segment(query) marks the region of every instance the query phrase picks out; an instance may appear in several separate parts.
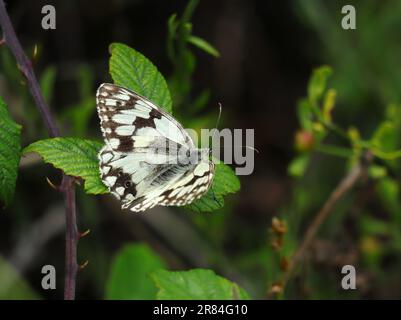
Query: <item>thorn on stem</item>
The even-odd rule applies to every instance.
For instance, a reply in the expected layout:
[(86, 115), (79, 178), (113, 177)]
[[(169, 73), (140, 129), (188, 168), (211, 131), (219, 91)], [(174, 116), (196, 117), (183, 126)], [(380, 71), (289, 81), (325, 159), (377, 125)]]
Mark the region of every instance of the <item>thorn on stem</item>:
[[(17, 63), (17, 67), (18, 69), (25, 78), (28, 78), (27, 73), (27, 71), (21, 64)], [(21, 80), (21, 84), (24, 85), (27, 83), (23, 80)]]
[(81, 270), (85, 268), (89, 263), (89, 260), (86, 260), (83, 264), (79, 265), (79, 269)]
[(78, 185), (80, 185), (78, 186), (82, 185), (82, 178), (78, 177), (73, 177), (74, 182)]
[(92, 230), (88, 229), (87, 230), (81, 233), (79, 233), (79, 238), (82, 238), (88, 235), (91, 231)]
[(47, 182), (50, 186), (51, 187), (55, 190), (58, 191), (60, 191), (60, 186), (57, 186), (54, 184), (52, 182), (47, 176), (46, 179)]

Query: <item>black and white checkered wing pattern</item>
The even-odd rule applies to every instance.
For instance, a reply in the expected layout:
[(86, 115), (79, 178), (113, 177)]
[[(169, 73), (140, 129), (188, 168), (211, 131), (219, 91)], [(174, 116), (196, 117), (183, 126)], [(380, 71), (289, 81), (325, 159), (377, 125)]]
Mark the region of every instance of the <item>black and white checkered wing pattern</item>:
[(187, 133), (182, 127), (171, 115), (159, 108), (147, 99), (129, 90), (113, 84), (104, 83), (98, 88), (97, 95), (97, 109), (101, 124), (101, 128), (105, 140), (112, 150), (125, 153), (132, 152), (134, 147), (140, 147), (143, 143), (147, 143), (154, 137), (163, 137), (176, 143), (190, 148), (194, 148), (193, 142)]
[[(171, 116), (148, 100), (127, 89), (111, 84), (102, 84), (99, 88), (97, 94), (97, 107), (103, 134), (106, 144), (99, 153), (101, 178), (111, 193), (121, 201), (122, 207), (136, 212), (143, 211), (158, 205), (185, 205), (198, 198), (206, 192), (213, 180), (214, 166), (208, 159), (208, 153), (195, 148), (190, 137), (178, 122)], [(183, 154), (198, 156), (200, 161), (196, 163), (180, 163), (178, 156), (180, 149)]]
[(160, 184), (159, 187), (152, 190), (129, 205), (131, 210), (137, 212), (146, 210), (155, 206), (155, 205), (170, 206), (183, 206), (189, 204), (203, 196), (210, 187), (213, 181), (214, 173), (214, 164), (207, 160), (196, 165), (195, 169), (191, 168), (187, 170), (183, 173), (168, 181), (164, 184)]

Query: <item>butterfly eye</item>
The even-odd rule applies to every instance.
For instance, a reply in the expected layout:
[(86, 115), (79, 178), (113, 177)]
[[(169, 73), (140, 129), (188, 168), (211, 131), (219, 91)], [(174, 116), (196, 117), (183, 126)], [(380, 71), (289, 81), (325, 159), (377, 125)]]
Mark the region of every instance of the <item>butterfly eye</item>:
[(118, 174), (119, 178), (120, 177), (123, 175), (123, 171), (119, 171)]
[(131, 186), (131, 182), (130, 181), (126, 181), (124, 185), (125, 185), (126, 188), (129, 188)]

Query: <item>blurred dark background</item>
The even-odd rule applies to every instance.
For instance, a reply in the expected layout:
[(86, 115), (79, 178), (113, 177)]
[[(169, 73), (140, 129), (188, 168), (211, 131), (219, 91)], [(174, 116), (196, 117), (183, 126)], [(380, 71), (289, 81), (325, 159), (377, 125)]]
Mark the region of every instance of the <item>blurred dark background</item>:
[[(195, 98), (205, 89), (209, 89), (210, 97), (204, 110), (209, 128), (215, 124), (219, 101), (223, 106), (221, 128), (255, 128), (255, 146), (261, 152), (255, 156), (255, 169), (253, 175), (241, 177), (241, 191), (227, 198), (225, 208), (212, 213), (202, 214), (176, 209), (159, 207), (144, 215), (133, 215), (120, 211), (118, 203), (108, 196), (86, 196), (81, 187), (76, 191), (80, 231), (90, 229), (91, 233), (79, 242), (79, 262), (89, 261), (88, 266), (79, 273), (77, 293), (78, 298), (104, 298), (104, 289), (112, 258), (123, 245), (130, 242), (145, 242), (164, 258), (171, 269), (181, 270), (197, 267), (207, 267), (241, 284), (256, 298), (266, 298), (271, 285), (277, 280), (283, 255), (278, 257), (269, 244), (269, 230), (273, 216), (285, 219), (289, 230), (288, 253), (293, 251), (311, 219), (343, 175), (347, 162), (324, 155), (316, 155), (302, 180), (288, 176), (287, 167), (296, 154), (293, 137), (299, 126), (296, 109), (298, 100), (306, 94), (307, 83), (313, 69), (326, 63), (334, 69), (331, 85), (338, 91), (334, 118), (345, 126), (358, 126), (362, 134), (371, 135), (389, 103), (400, 104), (400, 28), (401, 4), (396, 1), (287, 1), (201, 0), (193, 15), (193, 33), (209, 41), (220, 53), (219, 59), (193, 48), (197, 63), (192, 80), (191, 96)], [(55, 79), (49, 105), (62, 128), (62, 135), (101, 139), (97, 115), (88, 110), (86, 123), (77, 124), (71, 109), (82, 108), (89, 110), (95, 107), (94, 94), (99, 83), (111, 81), (108, 71), (109, 43), (122, 42), (136, 49), (150, 59), (168, 79), (173, 70), (166, 53), (167, 19), (173, 13), (182, 14), (187, 1), (126, 0), (104, 1), (40, 1), (7, 1), (7, 7), (18, 35), (28, 55), (34, 58), (34, 67), (38, 77), (53, 72)], [(327, 222), (316, 240), (302, 272), (290, 283), (289, 298), (397, 298), (401, 296), (399, 240), (393, 235), (377, 236), (359, 228), (363, 214), (370, 215), (397, 229), (379, 198), (373, 183), (368, 183), (343, 201)], [(55, 183), (60, 181), (60, 172), (34, 158), (22, 160), (14, 202), (0, 214), (0, 253), (22, 276), (35, 295), (51, 299), (62, 299), (64, 256), (63, 197), (48, 186), (45, 176)], [(46, 136), (29, 95), (19, 75), (11, 70), (13, 61), (6, 48), (1, 46), (0, 93), (8, 104), (14, 119), (23, 125), (23, 146)], [(340, 289), (341, 268), (344, 264), (357, 264), (359, 290), (350, 293)], [(40, 288), (41, 268), (45, 264), (53, 264), (57, 270), (57, 291), (45, 292)], [(357, 8), (357, 30), (341, 29), (341, 7), (351, 3)], [(48, 3), (57, 9), (57, 30), (43, 30), (41, 8)]]

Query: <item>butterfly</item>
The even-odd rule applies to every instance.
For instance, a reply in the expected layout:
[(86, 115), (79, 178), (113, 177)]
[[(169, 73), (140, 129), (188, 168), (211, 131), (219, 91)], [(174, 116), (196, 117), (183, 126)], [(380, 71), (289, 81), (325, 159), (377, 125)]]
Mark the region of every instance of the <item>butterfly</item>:
[(130, 90), (114, 84), (104, 83), (98, 88), (96, 96), (97, 108), (105, 144), (98, 154), (101, 179), (115, 197), (121, 201), (122, 208), (137, 212), (145, 211), (157, 205), (168, 206), (181, 206), (189, 204), (206, 193), (212, 184), (214, 175), (214, 163), (209, 160), (209, 148), (200, 149), (196, 148), (191, 138), (178, 121), (165, 111), (146, 98)]

